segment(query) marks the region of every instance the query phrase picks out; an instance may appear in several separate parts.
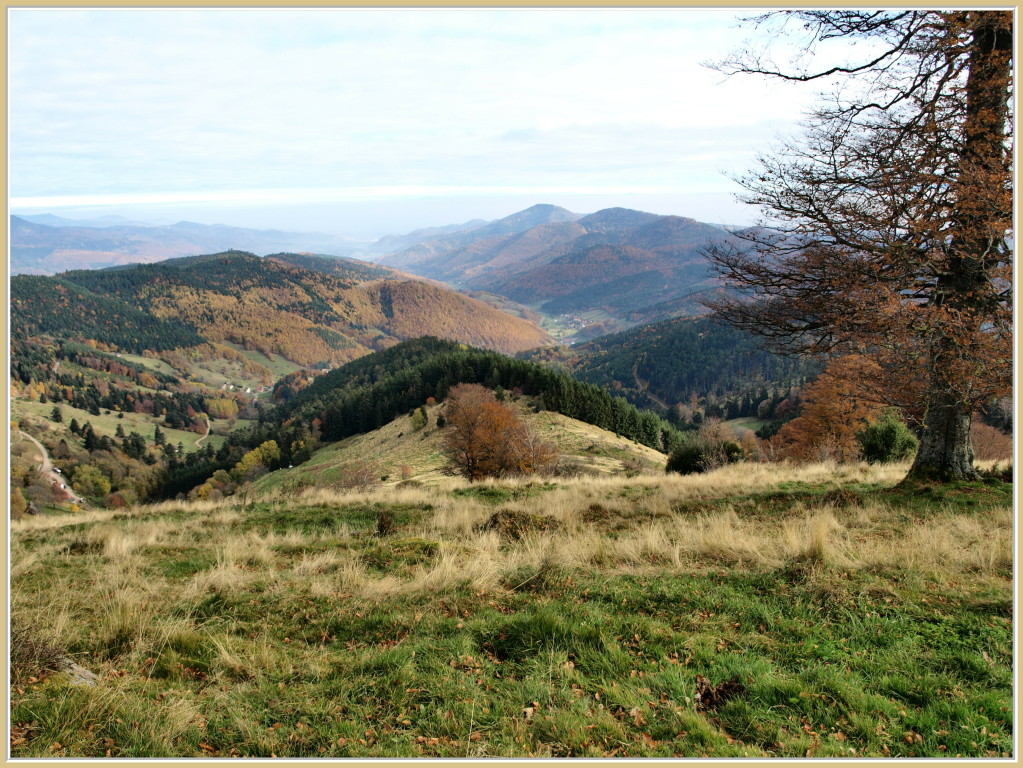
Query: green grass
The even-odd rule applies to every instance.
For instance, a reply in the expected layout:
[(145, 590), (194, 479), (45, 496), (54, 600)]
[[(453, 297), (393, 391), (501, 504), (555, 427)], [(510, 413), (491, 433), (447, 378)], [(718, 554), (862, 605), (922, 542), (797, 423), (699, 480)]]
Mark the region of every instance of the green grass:
[[(983, 566), (959, 533), (949, 539), (955, 551), (911, 552), (950, 526), (1012, 549), (1011, 485), (983, 484), (935, 489), (937, 501), (866, 475), (836, 495), (835, 484), (796, 478), (739, 495), (713, 490), (744, 479), (738, 474), (713, 476), (701, 487), (679, 478), (467, 485), (452, 481), (442, 487), (189, 505), (184, 502), (83, 518), (72, 526), (30, 521), (12, 530), (12, 618), (101, 675), (98, 686), (73, 686), (60, 674), (35, 672), (12, 689), (13, 757), (505, 757), (1002, 757), (1012, 753), (1012, 564), (1004, 556)], [(726, 560), (712, 545), (686, 544), (693, 530), (720, 516), (762, 548), (760, 560)], [(511, 540), (474, 531), (496, 509), (558, 516), (564, 530)], [(843, 526), (812, 559), (785, 535), (820, 513)], [(637, 547), (656, 523), (674, 542)], [(386, 512), (391, 524), (381, 536), (377, 524)]]
[(181, 373), (175, 369), (169, 364), (163, 360), (125, 353), (121, 353), (119, 357), (128, 363), (150, 369), (159, 373), (167, 374), (176, 377), (180, 377)]
[(744, 417), (725, 421), (723, 424), (734, 429), (738, 433), (744, 430), (751, 430), (755, 432), (770, 423), (769, 421), (761, 420), (754, 417)]
[[(119, 413), (111, 411), (109, 415), (103, 409), (97, 417), (86, 410), (75, 408), (66, 403), (58, 403), (63, 415), (63, 425), (65, 429), (72, 419), (76, 419), (80, 425), (90, 422), (97, 434), (114, 437), (118, 426), (122, 426), (125, 436), (134, 431), (142, 435), (148, 442), (152, 442), (160, 417), (138, 413), (124, 413), (122, 418), (118, 418)], [(49, 421), (55, 403), (42, 403), (20, 399), (11, 399), (11, 418), (17, 419), (29, 416)], [(167, 441), (173, 445), (182, 443), (186, 451), (193, 450), (196, 442), (203, 436), (194, 432), (173, 429), (160, 425)], [(217, 446), (224, 438), (211, 435), (208, 441)]]

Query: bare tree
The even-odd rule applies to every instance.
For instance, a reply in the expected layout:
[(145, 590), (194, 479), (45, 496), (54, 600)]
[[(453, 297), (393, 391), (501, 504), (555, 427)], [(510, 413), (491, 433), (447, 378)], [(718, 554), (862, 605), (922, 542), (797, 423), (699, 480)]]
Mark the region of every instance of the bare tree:
[(1012, 390), (1012, 253), (1007, 241), (1013, 215), (1010, 124), (1012, 13), (1007, 11), (858, 10), (773, 12), (755, 21), (798, 34), (811, 58), (815, 47), (833, 39), (869, 43), (864, 60), (810, 70), (798, 61), (780, 68), (748, 49), (718, 67), (727, 72), (757, 74), (807, 82), (839, 77), (841, 86), (809, 116), (803, 137), (760, 159), (760, 168), (738, 179), (745, 191), (740, 197), (764, 211), (763, 225), (740, 233), (743, 245), (715, 249), (709, 256), (722, 278), (739, 290), (708, 302), (727, 321), (765, 336), (779, 350), (799, 353), (868, 355), (879, 363), (909, 412), (916, 410), (923, 425), (922, 441), (909, 477), (947, 479), (976, 478), (970, 434), (971, 415), (979, 403)]

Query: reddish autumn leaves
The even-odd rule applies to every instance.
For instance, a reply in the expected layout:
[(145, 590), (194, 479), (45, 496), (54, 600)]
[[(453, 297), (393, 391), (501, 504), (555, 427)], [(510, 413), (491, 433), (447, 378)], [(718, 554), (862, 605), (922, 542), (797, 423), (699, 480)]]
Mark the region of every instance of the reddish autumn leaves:
[(511, 407), (497, 401), (493, 392), (478, 384), (459, 384), (449, 390), (444, 441), (450, 459), (459, 472), (471, 481), (489, 477), (500, 477), (513, 474), (528, 474), (552, 469), (557, 461), (557, 451), (553, 444), (543, 439), (521, 419)]

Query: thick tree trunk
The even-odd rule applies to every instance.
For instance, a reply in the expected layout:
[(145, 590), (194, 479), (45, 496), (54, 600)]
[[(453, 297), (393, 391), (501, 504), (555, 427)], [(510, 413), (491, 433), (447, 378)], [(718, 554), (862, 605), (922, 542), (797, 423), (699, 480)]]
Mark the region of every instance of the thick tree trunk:
[(972, 409), (955, 398), (938, 394), (932, 400), (925, 416), (924, 429), (918, 452), (906, 480), (943, 481), (977, 479), (978, 473), (974, 466), (974, 455), (971, 437)]
[(988, 270), (992, 267), (994, 246), (1010, 225), (1010, 207), (1001, 207), (992, 191), (1007, 178), (1007, 151), (1005, 137), (1011, 77), (1012, 30), (1010, 13), (1001, 11), (968, 12), (973, 28), (966, 92), (965, 139), (956, 188), (956, 203), (950, 257), (946, 272), (939, 279), (933, 305), (945, 309), (971, 332), (955, 338), (939, 330), (931, 360), (931, 379), (921, 444), (907, 480), (969, 480), (977, 478), (970, 432), (973, 407), (972, 384), (960, 369), (956, 374), (954, 362), (958, 356), (957, 346), (979, 334), (991, 308), (977, 297), (990, 295)]

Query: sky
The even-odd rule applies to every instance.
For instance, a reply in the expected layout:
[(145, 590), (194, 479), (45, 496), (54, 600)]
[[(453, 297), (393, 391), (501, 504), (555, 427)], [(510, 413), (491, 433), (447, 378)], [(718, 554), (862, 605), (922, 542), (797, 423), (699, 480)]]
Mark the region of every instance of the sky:
[(733, 199), (738, 187), (727, 175), (743, 172), (794, 126), (815, 95), (808, 89), (752, 77), (727, 77), (704, 66), (740, 46), (751, 33), (731, 11), (682, 9), (387, 9), (258, 10), (254, 9), (8, 9), (9, 197), (11, 211), (88, 218), (114, 214), (141, 221), (168, 223), (180, 220), (343, 234), (366, 239), (422, 227), (501, 217), (538, 203), (554, 203), (583, 214), (614, 206), (687, 216), (718, 224), (752, 223), (757, 214)]

